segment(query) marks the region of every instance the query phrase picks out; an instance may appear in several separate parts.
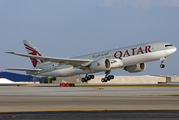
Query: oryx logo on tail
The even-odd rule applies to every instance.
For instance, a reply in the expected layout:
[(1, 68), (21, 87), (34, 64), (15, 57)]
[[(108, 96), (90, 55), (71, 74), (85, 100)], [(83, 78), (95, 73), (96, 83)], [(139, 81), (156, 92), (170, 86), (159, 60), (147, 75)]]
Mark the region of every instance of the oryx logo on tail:
[[(26, 49), (28, 53), (28, 54), (33, 55), (39, 56), (43, 56), (38, 49), (27, 40), (25, 40), (23, 41)], [(39, 64), (43, 63), (43, 60), (39, 60), (34, 58), (30, 58), (33, 65), (35, 67)]]

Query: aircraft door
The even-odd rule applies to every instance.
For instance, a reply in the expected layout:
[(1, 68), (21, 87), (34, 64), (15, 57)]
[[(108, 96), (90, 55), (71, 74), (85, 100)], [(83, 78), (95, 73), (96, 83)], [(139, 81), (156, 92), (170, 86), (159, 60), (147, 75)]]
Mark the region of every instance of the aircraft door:
[(52, 71), (52, 65), (49, 65), (48, 70), (51, 71)]
[(153, 45), (151, 48), (152, 52), (155, 52), (156, 50), (156, 45)]

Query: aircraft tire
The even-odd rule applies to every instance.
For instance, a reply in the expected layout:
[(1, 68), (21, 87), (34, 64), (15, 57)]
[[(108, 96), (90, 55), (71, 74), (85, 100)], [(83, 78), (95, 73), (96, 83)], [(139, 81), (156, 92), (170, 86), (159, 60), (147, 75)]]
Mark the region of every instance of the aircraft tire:
[(161, 68), (165, 68), (165, 65), (163, 64), (160, 65)]
[(101, 82), (105, 82), (105, 79), (103, 78), (102, 77)]
[(91, 75), (89, 75), (88, 77), (87, 75), (87, 80), (91, 80)]
[(85, 82), (85, 78), (82, 78), (81, 81), (84, 82)]
[(91, 79), (94, 79), (94, 75), (91, 75)]

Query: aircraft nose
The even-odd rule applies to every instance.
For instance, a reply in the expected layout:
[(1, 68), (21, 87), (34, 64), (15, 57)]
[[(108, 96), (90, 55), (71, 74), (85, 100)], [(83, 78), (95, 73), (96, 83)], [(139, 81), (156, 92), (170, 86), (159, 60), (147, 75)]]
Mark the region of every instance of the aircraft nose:
[(173, 48), (171, 49), (172, 55), (175, 51), (176, 53), (177, 48), (173, 46)]
[(172, 55), (175, 51), (176, 53), (177, 48), (173, 46), (171, 46), (166, 52), (167, 55)]
[(174, 46), (173, 51), (176, 52), (177, 50), (176, 46), (175, 48)]

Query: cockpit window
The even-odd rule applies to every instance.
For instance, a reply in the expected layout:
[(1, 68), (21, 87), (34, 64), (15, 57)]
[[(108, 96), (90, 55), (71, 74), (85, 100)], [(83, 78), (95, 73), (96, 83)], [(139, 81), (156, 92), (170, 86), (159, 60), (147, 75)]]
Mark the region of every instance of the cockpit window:
[(165, 47), (174, 46), (170, 44), (166, 45), (165, 46)]

